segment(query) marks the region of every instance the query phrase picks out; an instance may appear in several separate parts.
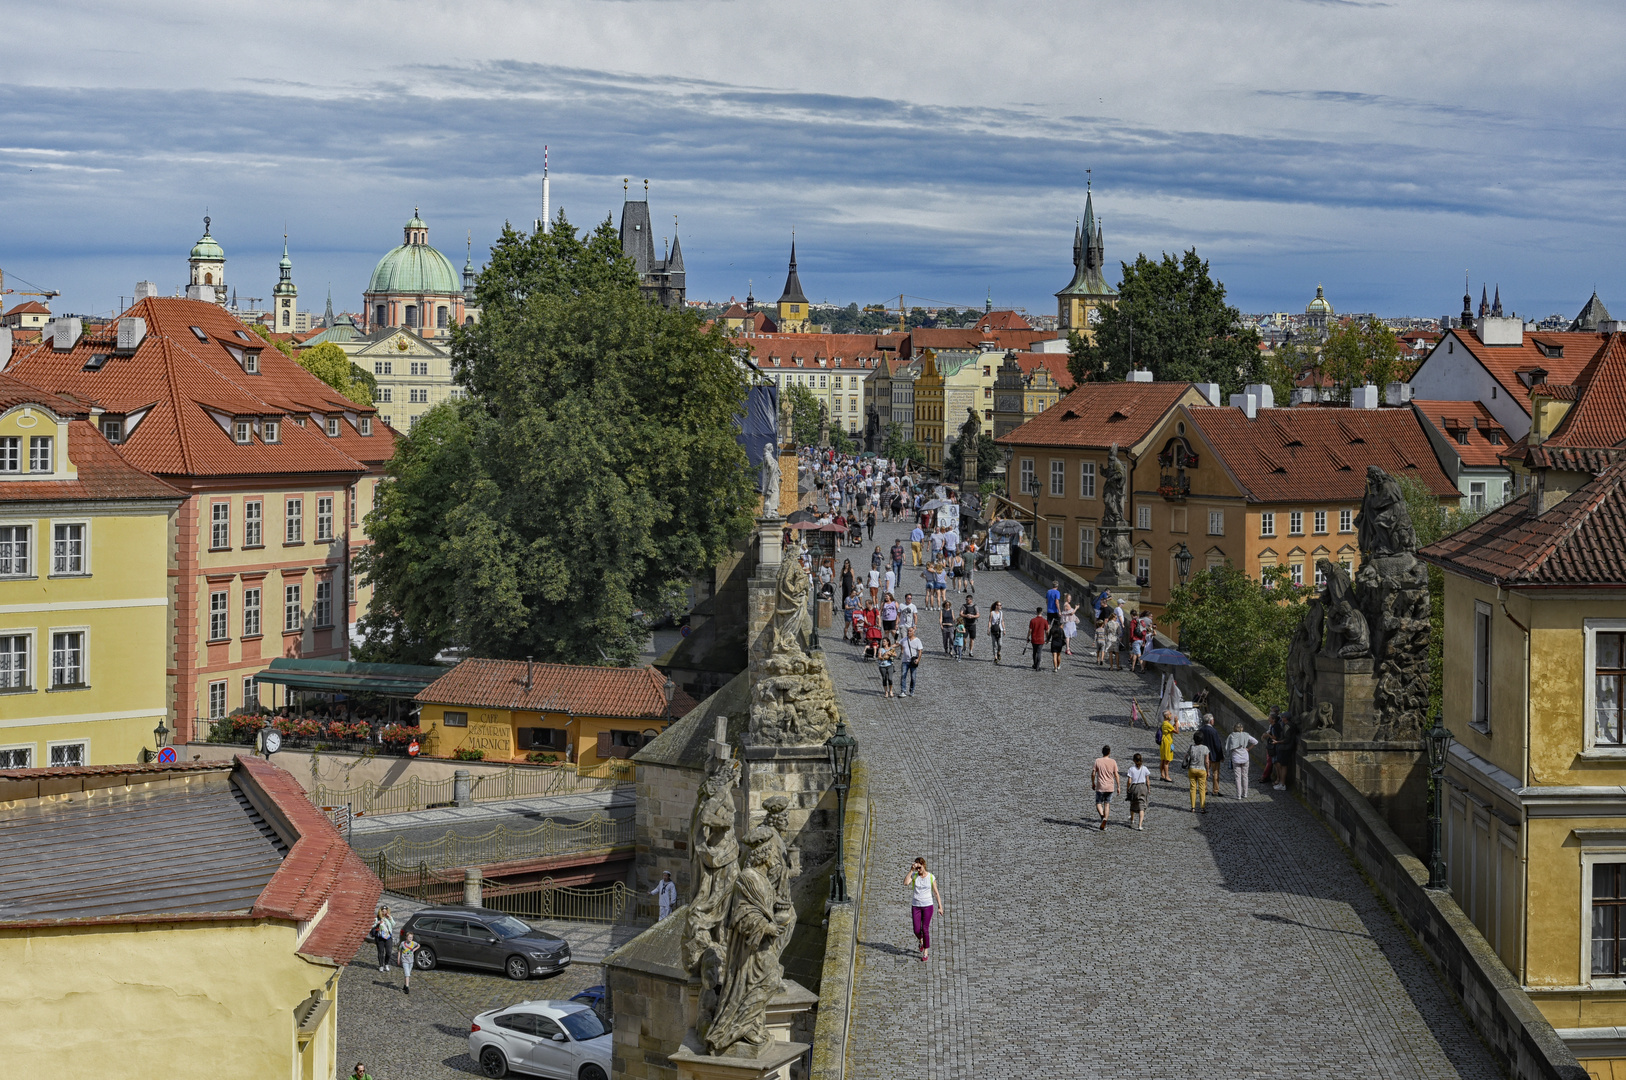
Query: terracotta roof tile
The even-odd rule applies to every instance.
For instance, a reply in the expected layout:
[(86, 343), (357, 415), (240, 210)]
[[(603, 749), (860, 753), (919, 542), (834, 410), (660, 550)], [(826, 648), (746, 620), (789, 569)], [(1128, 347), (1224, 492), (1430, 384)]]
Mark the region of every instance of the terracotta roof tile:
[(1193, 384), (1183, 382), (1145, 383), (1089, 382), (1078, 386), (1047, 410), (995, 441), (1005, 445), (1106, 448), (1115, 443), (1123, 447), (1134, 445), (1149, 433)]
[(75, 480), (0, 481), (0, 502), (43, 501), (76, 501), (138, 499), (182, 500), (186, 494), (127, 462), (89, 421), (76, 420), (69, 423), (68, 457), (78, 473)]
[(1421, 550), (1424, 560), (1475, 578), (1511, 586), (1626, 585), (1626, 461), (1619, 461), (1541, 516), (1530, 514), (1529, 498), (1516, 498), (1464, 529)]
[[(1555, 384), (1570, 384), (1604, 345), (1605, 335), (1591, 332), (1524, 332), (1521, 345), (1489, 346), (1482, 344), (1472, 330), (1462, 329), (1451, 332), (1450, 339), (1462, 344), (1497, 381), (1500, 386), (1528, 413), (1529, 391), (1519, 372), (1546, 371), (1546, 381)], [(1443, 340), (1422, 363), (1425, 367), (1442, 348), (1449, 348)]]
[(1030, 376), (1040, 367), (1046, 369), (1063, 392), (1071, 391), (1075, 384), (1068, 367), (1068, 353), (1034, 353), (1016, 353), (1016, 360), (1024, 376)]
[(418, 702), (570, 713), (593, 716), (662, 719), (679, 717), (694, 706), (692, 700), (675, 694), (669, 705), (665, 692), (666, 676), (652, 667), (621, 668), (580, 665), (540, 664), (531, 665), (531, 687), (525, 687), (527, 662), (468, 658), (415, 696)]
[(1252, 501), (1266, 503), (1298, 501), (1358, 501), (1364, 496), (1367, 466), (1376, 464), (1391, 474), (1417, 476), (1438, 496), (1461, 494), (1440, 467), (1416, 414), (1411, 409), (1262, 409), (1253, 421), (1239, 408), (1200, 406), (1186, 409), (1199, 434), (1206, 440)]
[(47, 315), (51, 314), (50, 309), (42, 303), (33, 300), (20, 303), (3, 313), (7, 316), (18, 314), (42, 314)]
[(985, 313), (976, 321), (976, 325), (979, 330), (986, 328), (990, 330), (1013, 330), (1024, 331), (1034, 329), (1024, 317), (1014, 310), (1001, 310)]
[(1626, 334), (1610, 333), (1604, 346), (1577, 377), (1572, 388), (1575, 402), (1543, 444), (1558, 447), (1611, 447), (1626, 442)]
[[(1444, 436), (1465, 465), (1473, 467), (1500, 467), (1503, 463), (1501, 456), (1509, 447), (1508, 435), (1483, 403), (1476, 401), (1448, 401), (1413, 399), (1412, 407)], [(1466, 434), (1466, 444), (1459, 441), (1459, 434)], [(1494, 432), (1499, 442), (1492, 443), (1489, 438)]]

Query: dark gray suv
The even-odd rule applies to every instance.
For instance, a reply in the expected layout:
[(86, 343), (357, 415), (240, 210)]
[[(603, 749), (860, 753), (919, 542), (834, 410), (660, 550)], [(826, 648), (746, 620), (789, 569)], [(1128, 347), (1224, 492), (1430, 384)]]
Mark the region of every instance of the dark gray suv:
[(568, 943), (562, 938), (536, 930), (518, 918), (488, 909), (454, 905), (426, 908), (411, 916), (401, 928), (401, 934), (411, 932), (419, 945), (414, 966), (423, 971), (446, 963), (504, 971), (511, 979), (524, 980), (534, 975), (555, 974), (572, 964)]

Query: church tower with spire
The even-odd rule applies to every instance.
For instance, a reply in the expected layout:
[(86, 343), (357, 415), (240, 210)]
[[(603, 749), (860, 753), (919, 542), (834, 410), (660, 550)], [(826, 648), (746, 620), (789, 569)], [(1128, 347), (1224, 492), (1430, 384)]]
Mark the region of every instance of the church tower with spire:
[(624, 178), (624, 202), (620, 228), (620, 238), (624, 254), (632, 261), (639, 276), (640, 287), (644, 296), (670, 309), (681, 309), (686, 301), (686, 275), (680, 246), (677, 237), (677, 222), (674, 216), (674, 228), (669, 247), (664, 244), (658, 257), (654, 244), (653, 226), (648, 204), (648, 181), (644, 180), (644, 196), (642, 200), (632, 200), (627, 190), (629, 182)]
[(292, 333), (302, 328), (299, 324), (298, 317), (297, 300), (298, 292), (292, 278), (292, 264), (289, 256), (287, 236), (285, 232), (284, 241), (284, 251), (279, 264), (279, 279), (273, 290), (274, 331), (282, 333)]
[(777, 303), (779, 330), (784, 333), (806, 333), (809, 328), (809, 304), (799, 280), (794, 234), (792, 240), (787, 278), (784, 290)]
[(1059, 326), (1065, 330), (1076, 330), (1088, 341), (1093, 341), (1094, 325), (1101, 307), (1116, 305), (1118, 291), (1106, 281), (1104, 274), (1104, 242), (1102, 228), (1093, 211), (1093, 193), (1087, 180), (1086, 206), (1082, 226), (1076, 227), (1073, 248), (1074, 275), (1068, 285), (1057, 293)]
[[(226, 303), (228, 293), (226, 288), (224, 270), (226, 259), (223, 250), (211, 234), (211, 219), (206, 214), (204, 233), (191, 250), (188, 261), (190, 270), (188, 295), (203, 299), (210, 299), (222, 305)], [(194, 291), (200, 287), (209, 290), (200, 294)]]

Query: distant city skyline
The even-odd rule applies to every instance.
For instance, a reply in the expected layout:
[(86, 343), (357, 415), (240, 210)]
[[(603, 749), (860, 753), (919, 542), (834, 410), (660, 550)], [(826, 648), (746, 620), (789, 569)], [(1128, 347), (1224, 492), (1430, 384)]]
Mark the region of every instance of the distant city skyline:
[[(619, 214), (623, 178), (650, 179), (653, 222), (680, 228), (693, 298), (778, 297), (793, 227), (809, 299), (866, 305), (903, 293), (961, 306), (997, 305), (1047, 314), (1069, 276), (1072, 233), (1091, 169), (1111, 280), (1119, 262), (1195, 246), (1243, 312), (1301, 311), (1321, 283), (1337, 310), (1431, 317), (1459, 310), (1464, 268), (1476, 301), (1482, 281), (1523, 317), (1576, 313), (1596, 286), (1605, 303), (1626, 309), (1615, 111), (1622, 80), (1606, 28), (1626, 21), (1614, 6), (1444, 2), (1418, 10), (1352, 0), (1287, 0), (1239, 6), (1171, 3), (1151, 10), (1040, 2), (1016, 12), (959, 2), (916, 7), (902, 25), (862, 4), (738, 6), (681, 0), (535, 5), (475, 0), (452, 13), (427, 3), (335, 8), (303, 0), (223, 26), (219, 6), (183, 0), (159, 9), (78, 4), (16, 9), (7, 18), (19, 41), (73, 40), (73, 65), (49, 49), (13, 50), (0, 83), (0, 174), (7, 221), (0, 258), (7, 275), (63, 292), (56, 309), (107, 314), (145, 278), (172, 292), (208, 209), (239, 295), (269, 297), (286, 229), (303, 310), (358, 308), (369, 273), (419, 206), (435, 244), (459, 266), (470, 233), (478, 266), (505, 219), (527, 225), (541, 213), (542, 144), (551, 145), (552, 200), (582, 229)], [(1557, 36), (1551, 28), (1580, 22), (1597, 32)]]

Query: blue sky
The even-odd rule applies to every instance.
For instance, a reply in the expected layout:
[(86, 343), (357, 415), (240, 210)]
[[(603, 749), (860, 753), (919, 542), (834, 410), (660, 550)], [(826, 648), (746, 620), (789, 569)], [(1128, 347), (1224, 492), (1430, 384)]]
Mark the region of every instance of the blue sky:
[(1577, 312), (1594, 286), (1617, 314), (1625, 312), (1620, 39), (1626, 14), (1616, 3), (1270, 1), (804, 4), (623, 0), (307, 3), (4, 3), (8, 35), (39, 47), (9, 50), (0, 84), (0, 269), (63, 294), (56, 309), (108, 313), (143, 277), (176, 289), (206, 206), (229, 259), (226, 279), (244, 296), (269, 296), (286, 227), (304, 307), (320, 309), (330, 283), (337, 307), (355, 309), (372, 267), (418, 205), (436, 244), (460, 266), (471, 233), (477, 263), (505, 220), (528, 222), (539, 214), (542, 145), (550, 145), (553, 204), (582, 226), (619, 214), (623, 177), (651, 181), (651, 212), (664, 233), (677, 215), (693, 297), (778, 296), (794, 227), (804, 287), (813, 300), (873, 302), (902, 293), (937, 301), (1053, 310), (1052, 293), (1068, 281), (1072, 230), (1091, 169), (1110, 262), (1196, 246), (1243, 310), (1301, 310), (1320, 281), (1339, 310), (1435, 315), (1458, 310), (1465, 267), (1524, 316)]

